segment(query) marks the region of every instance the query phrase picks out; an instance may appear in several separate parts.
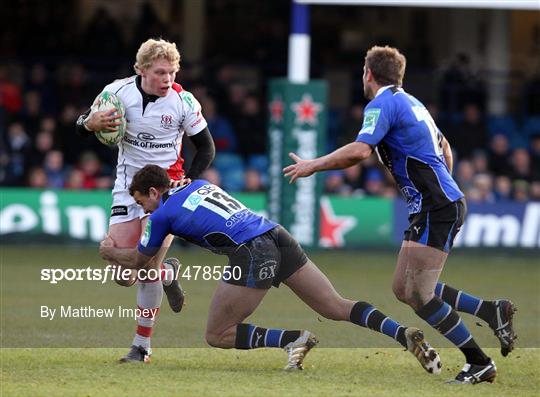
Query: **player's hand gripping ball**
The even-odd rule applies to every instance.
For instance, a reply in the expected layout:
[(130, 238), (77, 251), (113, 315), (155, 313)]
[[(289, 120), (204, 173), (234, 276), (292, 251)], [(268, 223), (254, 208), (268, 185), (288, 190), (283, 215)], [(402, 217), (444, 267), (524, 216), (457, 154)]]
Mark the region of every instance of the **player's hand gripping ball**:
[(108, 112), (115, 110), (112, 115), (118, 115), (122, 116), (114, 120), (114, 123), (119, 124), (115, 128), (105, 129), (95, 132), (97, 139), (102, 143), (109, 146), (114, 146), (121, 142), (126, 130), (125, 108), (118, 96), (111, 92), (105, 91), (97, 96), (91, 108), (91, 114), (97, 112)]

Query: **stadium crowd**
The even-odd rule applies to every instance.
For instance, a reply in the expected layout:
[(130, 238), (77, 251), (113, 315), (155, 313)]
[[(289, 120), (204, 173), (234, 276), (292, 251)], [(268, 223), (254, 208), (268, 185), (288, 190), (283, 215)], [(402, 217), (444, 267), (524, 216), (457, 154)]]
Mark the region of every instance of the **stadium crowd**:
[[(14, 35), (0, 44), (6, 57), (0, 62), (0, 185), (39, 188), (88, 189), (111, 189), (116, 159), (116, 151), (101, 144), (94, 138), (83, 139), (75, 134), (75, 119), (86, 109), (103, 86), (115, 78), (133, 74), (129, 61), (133, 52), (110, 16), (100, 9), (80, 36), (62, 35), (65, 54), (58, 53), (59, 45), (46, 40), (55, 32), (46, 32), (46, 27), (67, 28), (61, 14), (50, 15), (45, 26), (38, 15), (30, 13), (21, 25), (24, 36)], [(540, 200), (540, 126), (539, 81), (525, 83), (520, 113), (494, 117), (486, 114), (486, 91), (483, 80), (472, 72), (467, 55), (461, 53), (439, 78), (439, 100), (427, 106), (434, 119), (453, 147), (455, 159), (454, 175), (470, 201), (483, 202)], [(216, 159), (212, 168), (206, 171), (205, 177), (231, 191), (265, 191), (268, 181), (266, 147), (267, 133), (266, 82), (269, 78), (285, 75), (287, 24), (269, 18), (259, 32), (261, 39), (258, 44), (245, 36), (246, 43), (225, 44), (223, 37), (208, 45), (209, 54), (220, 43), (230, 50), (230, 58), (218, 56), (203, 66), (203, 73), (192, 73), (198, 68), (186, 63), (177, 80), (200, 101), (216, 145)], [(397, 192), (390, 176), (374, 157), (369, 161), (342, 171), (326, 172), (324, 189), (327, 194), (396, 197)], [(364, 100), (355, 92), (351, 106), (329, 109), (328, 142), (326, 152), (353, 140), (362, 124)], [(154, 36), (168, 37), (172, 28), (163, 25), (149, 8), (134, 31), (137, 35), (128, 42), (138, 45), (143, 38)], [(38, 45), (49, 57), (18, 57), (20, 52)], [(226, 22), (220, 20), (219, 4), (208, 12), (216, 27)], [(188, 165), (193, 151), (186, 138), (183, 151)], [(114, 57), (122, 47), (129, 56), (118, 60)], [(85, 57), (74, 50), (84, 41)], [(96, 62), (105, 55), (110, 55), (109, 63)], [(24, 30), (24, 24), (34, 24), (34, 29)], [(405, 82), (405, 87), (414, 94), (415, 90)], [(412, 53), (411, 62), (414, 68), (415, 57)]]

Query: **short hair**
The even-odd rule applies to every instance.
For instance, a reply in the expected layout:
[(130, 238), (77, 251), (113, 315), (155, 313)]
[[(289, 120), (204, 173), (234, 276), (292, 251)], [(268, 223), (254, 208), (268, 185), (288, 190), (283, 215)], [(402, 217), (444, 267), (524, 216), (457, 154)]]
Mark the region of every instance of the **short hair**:
[(156, 59), (164, 59), (170, 62), (175, 68), (177, 72), (180, 68), (180, 59), (181, 57), (175, 43), (172, 43), (160, 38), (161, 39), (149, 39), (141, 44), (137, 52), (134, 67), (136, 73), (140, 74), (141, 71), (149, 68)]
[(375, 80), (378, 84), (383, 86), (390, 85), (396, 85), (401, 86), (403, 81), (406, 65), (406, 59), (404, 55), (400, 53), (398, 49), (387, 46), (382, 47), (378, 46), (373, 46), (369, 51), (368, 49), (365, 59), (365, 66), (371, 70)]
[(153, 187), (161, 191), (167, 190), (170, 185), (170, 178), (166, 171), (157, 165), (150, 164), (145, 166), (135, 174), (130, 185), (129, 190), (130, 195), (133, 196), (136, 191), (144, 195), (148, 195), (150, 188)]

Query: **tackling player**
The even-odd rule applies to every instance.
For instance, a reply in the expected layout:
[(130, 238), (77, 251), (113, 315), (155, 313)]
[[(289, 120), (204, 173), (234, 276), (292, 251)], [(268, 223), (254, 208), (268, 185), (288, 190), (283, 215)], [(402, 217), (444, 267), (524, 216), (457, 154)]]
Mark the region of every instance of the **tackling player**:
[[(134, 174), (146, 164), (153, 163), (165, 168), (172, 185), (177, 186), (192, 178), (198, 177), (211, 163), (215, 154), (214, 144), (201, 110), (200, 103), (174, 80), (179, 69), (180, 55), (175, 44), (162, 40), (149, 39), (141, 45), (137, 53), (134, 68), (137, 75), (112, 82), (102, 90), (114, 93), (120, 98), (126, 109), (127, 128), (123, 139), (120, 143), (116, 171), (116, 179), (112, 193), (113, 199), (108, 233), (119, 247), (135, 247), (147, 220), (141, 207), (135, 203), (128, 190)], [(138, 282), (137, 305), (142, 309), (159, 310), (164, 290), (173, 311), (180, 312), (183, 304), (183, 293), (175, 279), (153, 280), (146, 279)], [(77, 130), (80, 134), (89, 135), (102, 130), (114, 131), (120, 123), (115, 111), (90, 113), (90, 109), (77, 120)], [(138, 345), (150, 351), (150, 340), (155, 319), (140, 317), (131, 350), (122, 361), (131, 361), (139, 358)], [(164, 237), (161, 249), (155, 252), (149, 266), (156, 269), (174, 270), (178, 269), (178, 260), (174, 258), (163, 260), (172, 240), (172, 236)], [(181, 150), (184, 132), (188, 135), (197, 150), (188, 173), (184, 174)], [(120, 285), (130, 286), (137, 280), (133, 276), (128, 280), (116, 280)]]
[[(240, 277), (224, 277), (215, 291), (210, 308), (206, 332), (206, 341), (212, 346), (224, 348), (250, 349), (264, 347), (284, 348), (288, 353), (288, 362), (285, 369), (302, 369), (303, 358), (318, 341), (310, 331), (267, 329), (243, 322), (257, 307), (271, 286), (277, 287), (282, 282), (315, 311), (327, 318), (340, 321), (347, 321), (382, 333), (394, 339), (414, 355), (428, 372), (440, 372), (439, 354), (424, 340), (421, 330), (402, 326), (367, 303), (349, 300), (341, 297), (324, 274), (309, 260), (301, 247), (283, 227), (256, 214), (218, 187), (204, 180), (195, 180), (187, 185), (169, 190), (169, 180), (165, 171), (156, 165), (147, 165), (134, 176), (129, 192), (145, 211), (152, 213), (137, 249), (124, 249), (116, 247), (114, 239), (107, 236), (100, 246), (100, 253), (104, 259), (116, 262), (127, 267), (146, 268), (168, 234), (173, 234), (211, 251), (229, 257), (229, 269), (240, 268)], [(141, 360), (150, 353), (141, 348)]]
[(408, 204), (410, 226), (405, 232), (393, 281), (393, 291), (398, 299), (412, 307), (418, 315), (441, 333), (463, 352), (466, 358), (465, 366), (452, 382), (474, 384), (485, 381), (492, 382), (497, 374), (495, 364), (476, 343), (456, 311), (463, 311), (475, 315), (487, 322), (499, 339), (504, 357), (512, 350), (515, 337), (512, 325), (512, 318), (515, 308), (509, 300), (486, 301), (437, 282), (455, 237), (463, 223), (466, 211), (464, 196), (451, 176), (453, 161), (450, 145), (436, 125), (424, 105), (401, 88), (406, 66), (406, 59), (396, 48), (375, 46), (368, 51), (365, 60), (363, 79), (365, 96), (372, 101), (366, 106), (363, 124), (355, 142), (348, 144), (325, 156), (311, 160), (303, 160), (293, 153), (289, 155), (296, 163), (284, 168), (285, 176), (290, 177), (291, 183), (300, 177), (307, 177), (318, 171), (347, 168), (367, 158), (375, 150), (381, 160), (394, 176)]

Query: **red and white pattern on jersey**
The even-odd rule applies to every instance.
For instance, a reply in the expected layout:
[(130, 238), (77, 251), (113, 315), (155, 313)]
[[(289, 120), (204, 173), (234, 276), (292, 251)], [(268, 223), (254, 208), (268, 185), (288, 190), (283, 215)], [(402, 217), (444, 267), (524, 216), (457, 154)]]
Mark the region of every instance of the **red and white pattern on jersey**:
[[(167, 172), (170, 178), (174, 180), (179, 180), (183, 178), (185, 174), (183, 167), (184, 160), (181, 155), (182, 147), (181, 142), (178, 149), (178, 157), (177, 161), (168, 168)], [(178, 94), (184, 90), (181, 85), (175, 82), (172, 85), (172, 89), (178, 93)]]

